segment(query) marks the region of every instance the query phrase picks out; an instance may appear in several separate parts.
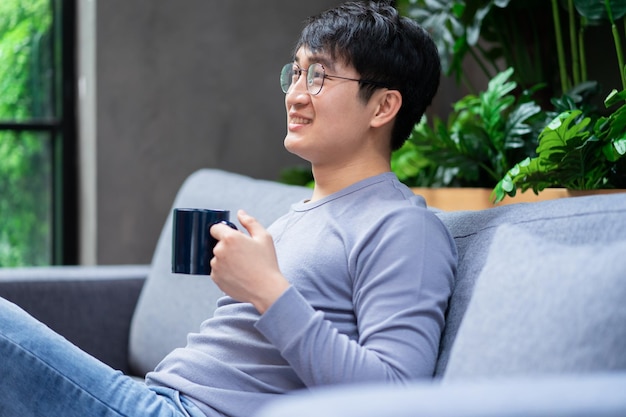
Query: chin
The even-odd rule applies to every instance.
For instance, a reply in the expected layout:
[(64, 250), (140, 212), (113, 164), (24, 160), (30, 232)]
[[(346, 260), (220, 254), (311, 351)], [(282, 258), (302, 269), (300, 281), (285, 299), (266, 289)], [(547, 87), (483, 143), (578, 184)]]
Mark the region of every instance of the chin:
[(292, 137), (288, 134), (284, 140), (284, 147), (288, 152), (297, 156), (307, 161), (311, 159), (307, 158), (305, 149), (301, 146), (301, 142), (297, 139)]
[(298, 155), (298, 139), (294, 137), (289, 133), (285, 137), (284, 141), (284, 145), (285, 149), (291, 153)]

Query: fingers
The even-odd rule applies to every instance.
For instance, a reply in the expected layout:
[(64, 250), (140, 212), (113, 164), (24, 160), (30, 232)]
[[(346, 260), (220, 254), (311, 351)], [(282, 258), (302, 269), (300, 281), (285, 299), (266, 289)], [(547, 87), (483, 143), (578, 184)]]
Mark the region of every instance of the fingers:
[[(251, 237), (263, 237), (266, 233), (266, 229), (253, 217), (249, 215), (243, 210), (238, 210), (238, 219), (242, 226), (247, 230)], [(221, 223), (218, 223), (211, 226), (210, 231), (211, 236), (218, 240), (222, 240), (223, 238), (236, 231), (226, 225)]]
[(213, 224), (210, 228), (210, 232), (211, 236), (217, 240), (221, 240), (225, 237), (230, 233), (235, 233), (238, 231), (234, 229), (233, 229), (227, 225), (222, 223), (215, 223), (217, 224)]
[(238, 219), (242, 226), (247, 230), (251, 237), (260, 237), (266, 235), (266, 229), (253, 217), (249, 215), (243, 210), (238, 210)]

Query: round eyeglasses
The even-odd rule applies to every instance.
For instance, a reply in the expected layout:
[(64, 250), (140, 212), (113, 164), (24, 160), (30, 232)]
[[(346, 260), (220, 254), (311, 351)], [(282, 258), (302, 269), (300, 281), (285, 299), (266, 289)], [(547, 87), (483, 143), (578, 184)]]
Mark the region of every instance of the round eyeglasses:
[(288, 63), (283, 66), (280, 76), (280, 82), (282, 91), (287, 94), (291, 88), (299, 79), (303, 71), (306, 73), (306, 85), (308, 93), (312, 95), (316, 95), (320, 93), (326, 78), (331, 79), (335, 78), (345, 80), (375, 85), (381, 87), (385, 87), (380, 83), (369, 80), (351, 78), (334, 75), (329, 75), (325, 73), (325, 69), (323, 65), (319, 63), (311, 64), (307, 70), (303, 69), (294, 63)]

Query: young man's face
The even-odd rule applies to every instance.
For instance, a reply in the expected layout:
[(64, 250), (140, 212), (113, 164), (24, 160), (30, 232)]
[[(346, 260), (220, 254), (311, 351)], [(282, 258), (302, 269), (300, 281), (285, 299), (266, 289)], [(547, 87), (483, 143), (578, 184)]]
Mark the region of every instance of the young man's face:
[[(306, 48), (301, 48), (297, 51), (295, 62), (303, 71), (299, 78), (286, 94), (285, 100), (287, 115), (287, 133), (284, 143), (287, 150), (316, 165), (343, 163), (349, 163), (349, 159), (357, 156), (368, 131), (371, 112), (367, 111), (368, 105), (359, 98), (359, 83), (355, 81), (333, 78), (332, 75), (357, 79), (361, 76), (352, 68), (340, 62), (333, 62), (327, 54), (314, 54)], [(323, 86), (320, 92), (314, 96), (307, 89), (307, 70), (314, 63), (322, 64), (328, 77), (324, 79)]]

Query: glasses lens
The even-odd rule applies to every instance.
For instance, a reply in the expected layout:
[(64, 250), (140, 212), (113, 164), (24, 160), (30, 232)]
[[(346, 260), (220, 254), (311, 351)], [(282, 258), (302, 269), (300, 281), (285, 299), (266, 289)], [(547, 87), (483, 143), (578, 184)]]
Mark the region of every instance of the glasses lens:
[[(311, 95), (316, 95), (321, 91), (325, 77), (325, 72), (324, 67), (320, 64), (312, 64), (306, 72), (307, 90)], [(284, 93), (288, 93), (292, 85), (296, 83), (300, 77), (301, 73), (306, 70), (300, 69), (296, 64), (285, 64), (281, 70), (280, 79), (281, 88)]]
[(325, 72), (324, 67), (320, 64), (315, 63), (311, 65), (308, 69), (307, 74), (307, 86), (308, 92), (312, 95), (316, 95), (321, 91), (325, 77)]
[(281, 69), (280, 80), (281, 88), (284, 93), (288, 92), (291, 86), (290, 85), (298, 79), (294, 80), (295, 76), (294, 65), (292, 64), (287, 64)]

